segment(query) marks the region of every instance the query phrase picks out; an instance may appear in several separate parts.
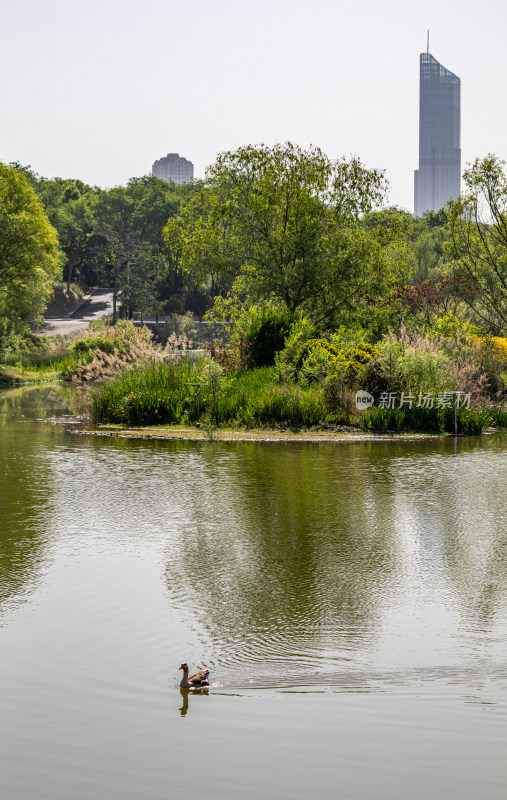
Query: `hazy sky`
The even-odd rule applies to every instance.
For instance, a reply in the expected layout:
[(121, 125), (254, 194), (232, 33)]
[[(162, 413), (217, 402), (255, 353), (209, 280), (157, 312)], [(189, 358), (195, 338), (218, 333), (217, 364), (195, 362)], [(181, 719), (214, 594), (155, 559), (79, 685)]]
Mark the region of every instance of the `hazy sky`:
[(303, 146), (317, 144), (331, 157), (355, 153), (370, 166), (385, 167), (391, 186), (390, 202), (413, 210), (413, 170), (417, 167), (419, 52), (426, 50), (426, 29), (430, 28), (430, 52), (462, 80), (462, 164), (492, 151), (507, 160), (507, 108), (505, 86), (507, 74), (507, 4), (504, 0), (462, 1), (355, 0), (259, 0), (255, 3), (226, 0), (86, 0), (0, 0), (2, 43), (0, 49), (0, 160), (27, 163), (44, 176), (76, 177), (104, 187), (125, 183), (129, 177), (149, 173), (154, 160), (175, 151), (193, 161), (198, 178), (217, 153), (243, 144), (292, 140)]

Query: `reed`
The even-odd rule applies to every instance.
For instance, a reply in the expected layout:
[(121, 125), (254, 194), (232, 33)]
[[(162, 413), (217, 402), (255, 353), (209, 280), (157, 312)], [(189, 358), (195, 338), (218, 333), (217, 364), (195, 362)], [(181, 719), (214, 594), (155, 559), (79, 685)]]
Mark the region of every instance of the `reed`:
[[(140, 367), (125, 369), (122, 373), (103, 385), (93, 394), (92, 415), (95, 421), (101, 423), (121, 423), (130, 425), (183, 424), (209, 419), (217, 426), (225, 424), (244, 427), (263, 426), (283, 426), (295, 428), (308, 428), (324, 424), (336, 424), (343, 421), (336, 409), (331, 412), (327, 405), (323, 386), (304, 387), (293, 383), (278, 384), (275, 368), (265, 367), (238, 374), (220, 375), (220, 380), (210, 377), (210, 364), (203, 359), (197, 360), (182, 357), (168, 361), (159, 361)], [(364, 412), (362, 416), (347, 414), (349, 424), (361, 425), (367, 430), (390, 431), (418, 431), (430, 433), (454, 432), (454, 413), (452, 408), (420, 408), (386, 409), (375, 407)], [(459, 408), (458, 413), (458, 432), (464, 434), (479, 434), (487, 425), (507, 426), (507, 412), (491, 408)], [(196, 383), (200, 383), (199, 414), (197, 406), (197, 393)]]
[[(364, 412), (362, 419), (362, 424), (365, 429), (383, 431), (412, 431), (434, 433), (454, 433), (454, 410), (452, 406), (445, 408), (409, 408), (397, 409), (371, 408)], [(476, 435), (481, 433), (492, 421), (489, 408), (470, 408), (460, 407), (457, 412), (458, 434), (469, 435)], [(503, 422), (507, 425), (507, 415)]]
[(326, 418), (326, 408), (321, 390), (278, 385), (274, 368), (262, 368), (236, 376), (227, 376), (218, 388), (207, 383), (203, 362), (183, 358), (169, 363), (158, 362), (140, 369), (126, 370), (117, 378), (102, 386), (93, 394), (91, 411), (94, 421), (101, 423), (121, 423), (135, 425), (170, 424), (197, 421), (197, 392), (192, 383), (201, 382), (200, 403), (200, 417), (212, 413), (216, 424), (232, 423), (249, 427), (255, 424), (281, 424), (297, 427), (310, 427), (318, 424)]

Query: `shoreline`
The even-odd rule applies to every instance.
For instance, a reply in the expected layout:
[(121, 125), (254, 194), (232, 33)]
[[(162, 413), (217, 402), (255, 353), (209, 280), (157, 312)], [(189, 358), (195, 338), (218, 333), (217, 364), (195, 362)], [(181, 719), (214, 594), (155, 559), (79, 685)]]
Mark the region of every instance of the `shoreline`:
[(405, 433), (387, 432), (367, 432), (353, 429), (333, 431), (283, 431), (272, 429), (235, 430), (226, 428), (214, 430), (211, 438), (204, 429), (171, 427), (158, 429), (153, 427), (139, 428), (125, 428), (105, 425), (98, 428), (85, 428), (69, 430), (72, 434), (117, 438), (147, 440), (178, 440), (216, 442), (249, 441), (260, 442), (285, 442), (326, 443), (400, 441), (418, 441), (431, 439), (454, 438), (452, 434), (441, 434), (409, 432)]
[[(68, 432), (75, 435), (144, 440), (214, 441), (227, 442), (241, 441), (260, 442), (341, 443), (360, 442), (402, 442), (434, 440), (450, 440), (455, 438), (454, 433), (442, 432), (365, 430), (358, 427), (337, 426), (336, 428), (326, 426), (309, 429), (300, 429), (259, 427), (250, 429), (225, 427), (212, 430), (211, 434), (203, 427), (174, 425), (160, 426), (131, 426), (105, 423), (94, 426), (89, 418), (80, 416), (78, 411), (78, 415), (74, 420), (53, 418), (52, 424), (65, 423)], [(0, 384), (0, 392), (9, 394), (38, 389), (42, 390), (51, 386), (77, 389), (75, 385), (49, 379), (25, 383)], [(507, 433), (507, 429), (495, 427), (487, 427), (479, 434), (458, 434), (460, 439), (473, 438), (482, 435), (490, 436)]]

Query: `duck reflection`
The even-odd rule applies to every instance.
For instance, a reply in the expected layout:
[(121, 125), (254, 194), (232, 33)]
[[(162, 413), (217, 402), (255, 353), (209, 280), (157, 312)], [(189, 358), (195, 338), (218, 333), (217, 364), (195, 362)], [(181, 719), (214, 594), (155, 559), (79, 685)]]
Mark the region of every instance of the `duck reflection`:
[(180, 688), (180, 694), (182, 698), (182, 705), (179, 709), (181, 717), (186, 717), (189, 707), (189, 695), (208, 695), (209, 693), (208, 688), (202, 689), (190, 689)]

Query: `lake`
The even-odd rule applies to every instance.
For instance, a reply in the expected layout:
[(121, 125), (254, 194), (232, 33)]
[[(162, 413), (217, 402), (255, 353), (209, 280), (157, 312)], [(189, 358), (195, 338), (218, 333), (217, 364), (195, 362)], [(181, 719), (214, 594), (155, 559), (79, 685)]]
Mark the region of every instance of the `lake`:
[[(148, 441), (85, 436), (74, 433), (72, 390), (50, 386), (0, 392), (0, 797), (11, 800), (160, 800), (168, 798), (343, 798), (399, 800), (426, 798), (504, 798), (507, 772), (507, 436), (343, 443)], [(179, 691), (180, 662), (211, 669), (211, 689), (202, 694)]]

